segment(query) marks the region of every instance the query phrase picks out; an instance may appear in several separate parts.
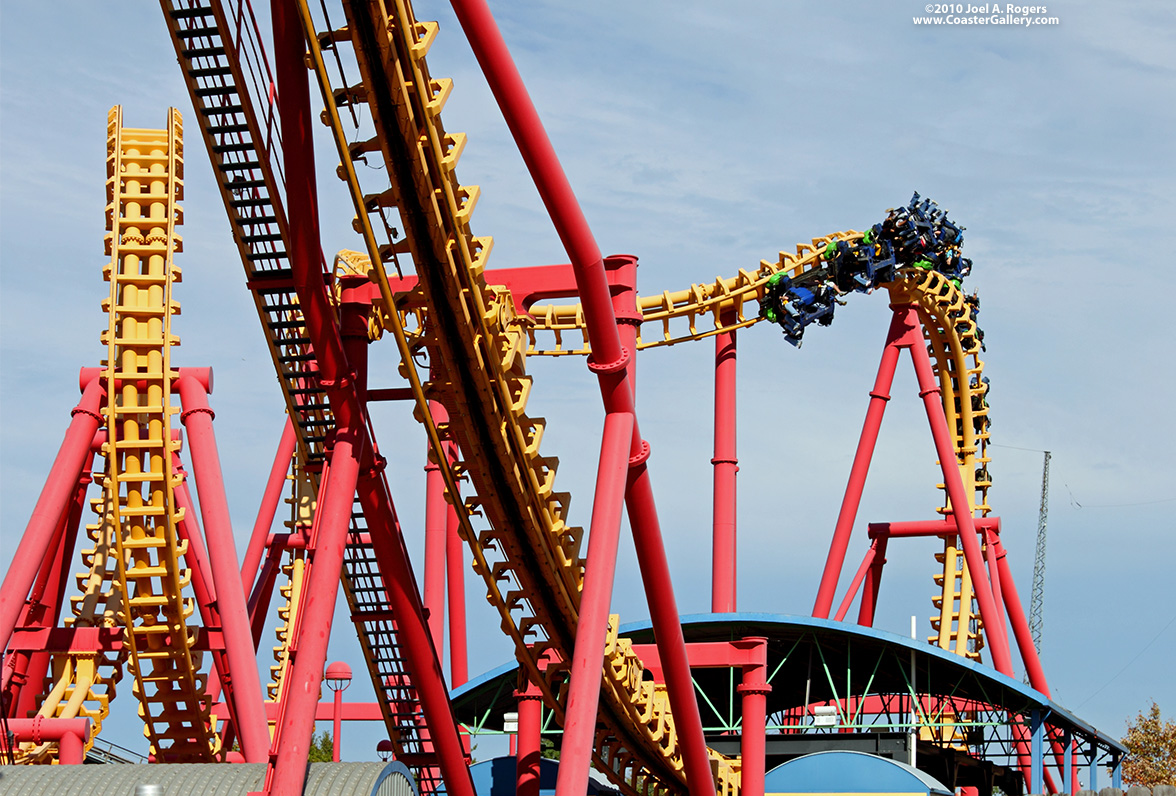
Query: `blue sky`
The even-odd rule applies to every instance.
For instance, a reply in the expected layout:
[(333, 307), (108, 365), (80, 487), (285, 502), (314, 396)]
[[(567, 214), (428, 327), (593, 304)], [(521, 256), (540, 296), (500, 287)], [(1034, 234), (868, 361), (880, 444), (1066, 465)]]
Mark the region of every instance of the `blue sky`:
[[(1167, 233), (1175, 216), (1173, 138), (1176, 85), (1176, 16), (1166, 3), (1050, 3), (1057, 27), (917, 27), (921, 3), (811, 2), (770, 3), (493, 3), (501, 26), (603, 251), (639, 255), (639, 289), (647, 295), (748, 269), (811, 237), (872, 224), (916, 190), (936, 200), (967, 228), (964, 253), (976, 262), (968, 285), (981, 291), (993, 420), (992, 506), (999, 516), (1023, 602), (1029, 603), (1043, 449), (1053, 451), (1043, 660), (1056, 700), (1113, 736), (1154, 698), (1169, 716), (1176, 710), (1176, 601), (1172, 584), (1174, 481), (1169, 425), (1174, 336), (1167, 293), (1174, 265)], [(280, 395), (161, 16), (156, 6), (130, 2), (47, 4), (6, 2), (0, 16), (0, 532), (6, 561), (27, 520), (77, 397), (77, 370), (100, 360), (105, 119), (110, 105), (123, 104), (128, 125), (158, 128), (173, 104), (189, 119), (179, 361), (216, 369), (216, 421), (238, 539), (243, 544), (281, 431)], [(854, 295), (831, 329), (813, 329), (799, 352), (763, 324), (739, 335), (740, 608), (809, 613), (888, 324), (885, 299)], [(712, 345), (709, 341), (641, 355), (637, 402), (682, 612), (708, 610)], [(491, 268), (566, 261), (449, 7), (421, 2), (416, 14), (442, 23), (429, 66), (457, 85), (444, 114), (447, 129), (470, 134), (458, 176), (483, 188), (473, 231), (496, 237)], [(904, 364), (896, 384), (858, 522), (931, 518), (938, 503), (935, 457), (910, 370)], [(537, 383), (531, 411), (550, 420), (543, 452), (560, 457), (559, 486), (573, 493), (573, 521), (587, 525), (601, 414), (595, 383), (581, 361), (529, 361)], [(375, 419), (411, 548), (421, 551), (424, 439), (403, 407), (381, 407)], [(878, 625), (905, 634), (912, 614), (929, 633), (934, 548), (915, 542), (891, 548)], [(327, 140), (320, 140), (325, 252), (358, 247)], [(631, 548), (623, 546), (614, 603), (625, 622), (647, 616)], [(509, 659), (511, 647), (493, 630), (473, 630), (474, 675)], [(115, 704), (114, 741), (138, 748), (129, 691)], [(472, 626), (498, 627), (471, 575), (468, 592)], [(341, 626), (331, 652), (358, 667), (357, 647)], [(384, 342), (372, 354), (387, 367), (375, 386), (394, 385), (392, 345)], [(851, 562), (865, 551), (864, 533), (850, 547)]]

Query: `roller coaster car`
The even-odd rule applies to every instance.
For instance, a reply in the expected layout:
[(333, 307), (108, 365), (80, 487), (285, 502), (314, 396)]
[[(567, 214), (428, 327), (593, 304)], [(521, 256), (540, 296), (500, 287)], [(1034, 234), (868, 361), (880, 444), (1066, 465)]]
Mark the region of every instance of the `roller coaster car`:
[[(841, 240), (829, 241), (821, 253), (822, 265), (794, 278), (781, 271), (770, 277), (760, 303), (760, 316), (781, 326), (788, 341), (799, 348), (805, 327), (813, 323), (831, 325), (836, 303), (846, 303), (838, 297), (851, 291), (865, 292), (894, 280), (898, 268), (908, 266), (940, 272), (958, 287), (971, 270), (972, 261), (959, 255), (963, 228), (949, 220), (946, 213), (932, 200), (922, 199), (916, 191), (907, 206), (889, 209), (885, 220), (866, 231), (859, 244)], [(969, 346), (982, 341), (982, 332), (971, 324), (961, 323)], [(953, 317), (962, 318), (966, 310)]]
[(961, 279), (969, 275), (972, 267), (972, 261), (967, 258), (963, 258), (957, 248), (948, 248), (939, 258), (936, 268), (950, 279)]
[(831, 280), (842, 294), (854, 291), (864, 292), (878, 284), (874, 277), (875, 271), (872, 255), (875, 247), (867, 243), (852, 245), (844, 241), (833, 241), (827, 245), (822, 255), (828, 266)]
[[(797, 284), (785, 274), (778, 273), (769, 280), (767, 292), (761, 305), (761, 315), (781, 325), (788, 342), (799, 347), (802, 341), (804, 328), (814, 322), (824, 326), (830, 325), (833, 319), (834, 303), (832, 291), (821, 283), (813, 289)], [(817, 272), (809, 272), (817, 276)]]

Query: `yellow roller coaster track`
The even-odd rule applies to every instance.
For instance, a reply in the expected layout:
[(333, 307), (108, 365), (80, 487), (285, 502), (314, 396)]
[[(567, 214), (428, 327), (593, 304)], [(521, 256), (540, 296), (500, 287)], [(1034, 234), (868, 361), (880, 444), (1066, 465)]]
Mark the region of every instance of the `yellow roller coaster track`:
[[(991, 510), (987, 503), (988, 477), (987, 382), (982, 380), (983, 368), (979, 332), (960, 289), (938, 272), (907, 268), (888, 287), (892, 302), (916, 304), (940, 387), (949, 429), (953, 429), (957, 463), (973, 502), (970, 508), (986, 517)], [(795, 253), (781, 252), (777, 262), (762, 261), (757, 272), (740, 271), (735, 277), (716, 279), (713, 283), (692, 285), (688, 289), (637, 298), (643, 318), (638, 339), (638, 349), (671, 345), (748, 327), (762, 320), (756, 313), (747, 314), (744, 307), (762, 298), (771, 275), (782, 272), (794, 278), (821, 266), (824, 248), (833, 241), (859, 242), (863, 234), (848, 230), (812, 240), (810, 244), (799, 244)], [(931, 619), (936, 635), (928, 639), (943, 648), (977, 660), (983, 647), (982, 622), (974, 607), (973, 585), (956, 537), (944, 538), (944, 552), (936, 555), (944, 570), (934, 577), (940, 593), (932, 602), (940, 613)], [(590, 354), (581, 305), (546, 305), (532, 306), (527, 324), (528, 354), (553, 356)], [(641, 333), (651, 324), (661, 332), (652, 339)], [(939, 512), (949, 511), (946, 502)]]
[[(172, 284), (180, 278), (171, 256), (183, 245), (174, 228), (182, 222), (183, 155), (181, 114), (170, 108), (166, 130), (124, 128), (121, 107), (114, 107), (108, 117), (106, 252), (112, 259), (103, 271), (112, 288), (103, 305), (110, 322), (101, 339), (108, 349), (101, 377), (106, 384), (104, 470), (101, 476), (102, 497), (90, 502), (101, 520), (86, 527), (94, 548), (81, 551), (88, 570), (76, 576), (82, 595), (71, 598), (73, 616), (66, 621), (76, 627), (105, 627), (123, 631), (117, 652), (54, 654), (51, 676), (38, 713), (51, 717), (90, 717), (96, 725), (88, 743), (98, 734), (125, 664), (130, 669), (153, 756), (161, 762), (192, 762), (219, 759), (219, 742), (211, 727), (200, 653), (194, 649), (196, 629), (188, 624), (195, 605), (182, 595), (191, 573), (180, 561), (187, 548), (175, 529), (183, 514), (175, 505), (174, 489), (184, 477), (173, 469), (173, 454), (181, 444), (171, 430), (171, 382), (170, 348), (180, 342), (171, 332), (171, 318), (180, 308), (172, 298)], [(50, 762), (57, 752), (54, 744), (23, 748), (23, 762)]]
[(172, 297), (172, 284), (180, 275), (171, 258), (182, 246), (174, 228), (182, 221), (183, 152), (181, 119), (178, 112), (170, 109), (167, 131), (123, 129), (118, 108), (112, 113), (113, 129), (109, 143), (108, 246), (112, 259), (106, 274), (112, 287), (106, 307), (111, 324), (103, 339), (109, 349), (104, 371), (108, 400), (105, 412), (107, 425), (105, 491), (110, 523), (115, 527), (116, 584), (121, 594), (120, 624), (151, 753), (159, 762), (197, 762), (219, 758), (219, 741), (212, 729), (195, 627), (189, 625), (195, 601), (182, 595), (192, 573), (181, 561), (188, 545), (179, 538), (176, 525), (183, 518), (173, 495), (183, 476), (174, 471), (172, 454), (180, 444), (172, 435), (171, 385), (177, 374), (171, 367), (170, 349), (180, 341), (171, 334), (171, 317), (180, 309)]
[[(568, 496), (554, 491), (556, 460), (539, 454), (544, 422), (525, 413), (530, 384), (524, 364), (527, 353), (587, 353), (586, 346), (565, 347), (560, 335), (582, 327), (577, 308), (552, 308), (521, 317), (506, 290), (486, 284), (483, 273), (492, 241), (471, 235), (469, 221), (479, 190), (459, 184), (454, 171), (466, 137), (444, 131), (439, 116), (453, 83), (430, 77), (424, 58), (437, 32), (437, 24), (416, 21), (408, 2), (346, 3), (347, 27), (319, 30), (305, 2), (299, 7), (325, 106), (323, 120), (332, 128), (340, 155), (339, 176), (346, 182), (356, 206), (355, 228), (365, 240), (367, 274), (381, 290), (371, 334), (393, 333), (432, 449), (452, 496), (459, 479), (468, 477), (477, 494), (457, 503), (463, 534), (522, 665), (560, 721), (567, 694), (566, 667), (559, 661), (573, 646), (584, 563), (579, 553), (582, 531), (565, 524)], [(642, 665), (624, 639), (609, 642), (596, 761), (626, 793), (685, 789), (681, 759), (664, 689), (644, 679)], [(857, 240), (860, 234), (848, 232), (815, 241), (752, 274), (741, 271), (736, 278), (642, 300), (645, 324), (661, 323), (661, 337), (640, 346), (672, 344), (754, 324), (759, 318), (743, 315), (745, 302), (760, 299), (767, 276), (785, 267), (797, 273), (814, 265), (826, 241)], [(307, 444), (307, 412), (325, 413), (320, 401), (301, 406), (296, 371), (303, 339), (298, 304), (262, 304), (266, 291), (253, 286), (305, 451), (316, 456), (318, 443)], [(277, 223), (279, 233), (239, 233), (243, 257), (254, 281), (271, 273), (257, 263), (285, 261), (277, 242), (285, 236), (281, 212), (238, 219), (241, 226)], [(961, 340), (940, 302), (924, 303), (920, 293), (920, 309), (942, 322), (936, 359), (941, 377), (966, 371), (950, 349)], [(247, 147), (219, 140), (243, 107), (225, 102), (214, 128), (204, 130), (215, 162)], [(411, 262), (421, 279), (410, 297), (393, 295), (384, 266)], [(970, 627), (971, 599), (958, 603), (958, 572), (943, 581), (951, 596), (948, 626)], [(355, 161), (382, 158), (388, 183), (360, 186)], [(349, 51), (362, 81), (330, 80), (325, 50), (340, 68)], [(715, 767), (722, 794), (738, 789), (738, 771), (716, 754)], [(229, 73), (240, 84), (236, 66), (197, 66), (194, 59), (188, 73), (191, 81)], [(352, 111), (366, 105), (373, 124), (346, 130), (339, 110)], [(734, 321), (699, 329), (698, 317), (734, 306)], [(464, 460), (451, 467), (440, 446), (446, 434), (459, 442)], [(451, 422), (439, 426), (427, 410), (430, 398), (448, 406)], [(225, 193), (231, 212), (270, 201)], [(960, 467), (970, 467), (978, 451), (968, 451), (959, 431)], [(426, 354), (434, 376), (423, 384), (415, 360)], [(556, 345), (544, 350), (535, 341), (545, 328), (556, 336)], [(945, 393), (968, 403), (970, 388), (963, 382)], [(194, 97), (230, 91), (192, 83)], [(190, 12), (201, 17), (222, 16), (216, 4)], [(218, 168), (269, 168), (247, 159)], [(949, 413), (959, 429), (970, 406)], [(483, 514), (488, 528), (476, 531), (471, 517)], [(251, 118), (246, 125), (253, 141), (263, 139)], [(388, 214), (400, 214), (401, 240)], [(541, 665), (548, 650), (556, 652), (554, 665)], [(273, 267), (275, 285), (289, 272)], [(289, 343), (273, 336), (289, 328)]]
[[(561, 722), (567, 695), (566, 658), (573, 646), (584, 567), (579, 551), (582, 531), (565, 524), (569, 496), (553, 491), (557, 460), (539, 454), (544, 422), (525, 413), (531, 383), (523, 365), (528, 341), (507, 292), (487, 285), (482, 275), (492, 241), (472, 236), (468, 225), (479, 189), (459, 184), (454, 171), (465, 137), (444, 131), (439, 115), (453, 83), (430, 76), (424, 59), (437, 31), (436, 23), (416, 22), (408, 2), (346, 4), (348, 28), (320, 33), (304, 3), (303, 20), (326, 106), (324, 118), (332, 127), (341, 153), (340, 176), (347, 182), (356, 205), (356, 228), (363, 235), (371, 264), (370, 276), (382, 293), (379, 321), (395, 335), (434, 453), (452, 495), (460, 472), (469, 476), (477, 494), (459, 505), (462, 530), (506, 633), (515, 641), (517, 657)], [(645, 680), (641, 662), (623, 638), (610, 645), (605, 660), (601, 723), (594, 752), (598, 764), (628, 793), (686, 790), (682, 761), (664, 687)], [(421, 277), (416, 295), (422, 308), (411, 320), (398, 313), (383, 265), (409, 256)], [(325, 45), (339, 53), (349, 43), (364, 82), (332, 86), (322, 51)], [(377, 132), (371, 140), (353, 143), (340, 118), (339, 108), (365, 102)], [(373, 192), (360, 186), (353, 161), (377, 152), (383, 156), (390, 183)], [(720, 794), (738, 788), (738, 770), (715, 754)], [(464, 460), (451, 469), (439, 447), (444, 431), (458, 439)], [(389, 232), (384, 211), (399, 211), (405, 240), (377, 240), (376, 231)], [(449, 427), (438, 429), (428, 412), (427, 399), (438, 400), (450, 410)], [(425, 349), (435, 377), (422, 386), (411, 356)], [(482, 512), (491, 527), (475, 532), (469, 515)], [(539, 664), (549, 650), (556, 652), (554, 664)]]

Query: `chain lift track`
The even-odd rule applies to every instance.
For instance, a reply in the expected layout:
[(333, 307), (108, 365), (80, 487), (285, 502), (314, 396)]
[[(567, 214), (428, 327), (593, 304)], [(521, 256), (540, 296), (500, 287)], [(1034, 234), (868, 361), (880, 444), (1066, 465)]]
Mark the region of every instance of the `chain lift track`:
[[(285, 188), (274, 85), (259, 27), (248, 2), (200, 2), (196, 0), (160, 0), (216, 175), (251, 291), (297, 435), (299, 466), (307, 472), (310, 491), (316, 493), (328, 436), (336, 424), (318, 370), (305, 315), (296, 292), (288, 252), (290, 233), (281, 199)], [(386, 583), (371, 550), (363, 514), (358, 505), (353, 509), (342, 583), (371, 676), (397, 759), (410, 760), (422, 790), (433, 791), (438, 781), (431, 746), (419, 723), (420, 707), (415, 687), (406, 676), (397, 625), (385, 607)], [(280, 696), (299, 603), (295, 593), (284, 612), (270, 694)], [(297, 589), (306, 580), (306, 560), (294, 563), (296, 579), (286, 587)]]

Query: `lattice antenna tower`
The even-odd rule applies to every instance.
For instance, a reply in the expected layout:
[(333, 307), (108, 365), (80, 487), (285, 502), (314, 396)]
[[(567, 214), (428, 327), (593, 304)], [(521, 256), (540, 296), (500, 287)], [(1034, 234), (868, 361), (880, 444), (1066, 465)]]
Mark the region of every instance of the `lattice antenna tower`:
[(1029, 623), (1030, 631), (1035, 648), (1040, 654), (1043, 619), (1044, 585), (1047, 531), (1049, 470), (1051, 455), (1050, 451), (1044, 451), (1043, 473), (1033, 577)]

